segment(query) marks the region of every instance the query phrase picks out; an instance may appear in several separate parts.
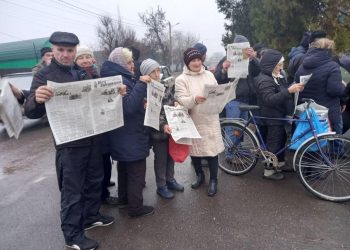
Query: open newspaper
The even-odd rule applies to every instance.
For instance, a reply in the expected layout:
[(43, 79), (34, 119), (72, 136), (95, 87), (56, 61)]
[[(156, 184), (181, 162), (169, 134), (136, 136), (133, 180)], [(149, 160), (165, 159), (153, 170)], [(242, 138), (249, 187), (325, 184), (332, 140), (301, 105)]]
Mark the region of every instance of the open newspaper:
[(159, 122), (160, 114), (162, 106), (162, 101), (164, 94), (165, 89), (164, 85), (158, 82), (154, 81), (150, 82), (152, 83), (147, 84), (147, 104), (144, 121), (144, 125), (147, 126), (155, 128), (157, 130), (159, 130)]
[(246, 50), (251, 47), (250, 46), (249, 42), (246, 42), (242, 43), (238, 43), (228, 44), (227, 47), (227, 60), (230, 61), (231, 65), (228, 69), (228, 77), (231, 78), (241, 77), (242, 78), (247, 78), (248, 74), (249, 58), (246, 52)]
[(227, 103), (236, 98), (236, 94), (235, 93), (236, 87), (240, 78), (238, 76), (233, 82), (225, 83), (227, 84), (213, 85), (205, 85), (204, 90), (203, 96), (207, 98), (206, 99), (203, 103), (199, 105), (198, 111), (201, 113), (208, 114), (219, 114), (224, 108)]
[(124, 125), (122, 102), (122, 96), (118, 93), (122, 83), (122, 76), (116, 76), (82, 81), (63, 83), (57, 83), (48, 81), (48, 85), (53, 88), (54, 95), (49, 101), (45, 103), (46, 110), (49, 122), (57, 145), (102, 133), (115, 129)]
[(2, 90), (0, 96), (0, 117), (8, 134), (10, 138), (14, 136), (17, 140), (23, 128), (24, 124), (21, 108), (15, 96), (14, 95), (8, 82), (2, 82)]
[(166, 114), (167, 121), (171, 129), (171, 134), (175, 142), (181, 144), (185, 144), (192, 145), (192, 139), (197, 138), (201, 138), (201, 137), (196, 128), (189, 114), (187, 109), (182, 106), (175, 106), (177, 107), (172, 106), (164, 105), (165, 114)]

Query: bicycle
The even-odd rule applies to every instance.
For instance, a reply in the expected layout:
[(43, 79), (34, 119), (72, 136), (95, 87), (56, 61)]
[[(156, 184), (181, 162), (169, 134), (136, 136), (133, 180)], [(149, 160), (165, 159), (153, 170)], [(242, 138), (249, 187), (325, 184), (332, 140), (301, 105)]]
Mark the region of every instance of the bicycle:
[[(290, 146), (298, 141), (305, 135), (312, 131), (312, 136), (306, 140), (296, 149), (293, 159), (293, 168), (298, 174), (300, 180), (305, 188), (317, 197), (325, 200), (338, 202), (350, 200), (350, 140), (332, 132), (317, 134), (311, 119), (309, 105), (314, 101), (310, 99), (302, 99), (306, 106), (306, 111), (307, 119), (281, 118), (272, 118), (254, 115), (251, 111), (259, 109), (259, 106), (241, 105), (240, 110), (249, 112), (249, 119), (246, 121), (242, 119), (222, 118), (220, 121), (222, 135), (225, 147), (225, 151), (219, 154), (219, 167), (228, 174), (235, 175), (243, 175), (251, 171), (257, 163), (260, 157), (264, 157), (264, 163), (271, 164), (276, 168), (278, 167), (277, 155), (290, 148)], [(275, 154), (268, 151), (256, 121), (257, 119), (262, 120), (280, 120), (292, 122), (308, 122), (310, 127), (289, 143)], [(256, 132), (252, 132), (251, 125)]]

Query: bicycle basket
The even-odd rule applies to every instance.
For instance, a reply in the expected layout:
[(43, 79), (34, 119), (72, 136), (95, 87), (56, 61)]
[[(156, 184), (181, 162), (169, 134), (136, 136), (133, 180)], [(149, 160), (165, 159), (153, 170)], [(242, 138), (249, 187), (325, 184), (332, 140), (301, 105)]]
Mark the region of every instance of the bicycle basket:
[[(311, 108), (309, 109), (311, 120), (316, 130), (317, 134), (325, 133), (326, 132), (330, 131), (330, 128), (328, 124), (328, 118), (326, 119), (320, 120), (318, 115), (314, 109), (315, 108)], [(297, 120), (296, 124), (296, 128), (293, 134), (291, 141), (293, 141), (297, 139), (303, 132), (309, 129), (310, 129), (310, 124), (307, 122), (302, 121), (298, 122)], [(297, 150), (303, 143), (305, 141), (311, 137), (313, 136), (313, 135), (312, 131), (310, 131), (296, 142), (290, 146), (290, 149)], [(306, 111), (305, 111), (300, 115), (300, 119), (306, 120), (307, 116)], [(308, 150), (313, 151), (317, 151), (318, 149), (317, 145), (314, 145)], [(324, 147), (326, 142), (324, 142), (319, 146)]]

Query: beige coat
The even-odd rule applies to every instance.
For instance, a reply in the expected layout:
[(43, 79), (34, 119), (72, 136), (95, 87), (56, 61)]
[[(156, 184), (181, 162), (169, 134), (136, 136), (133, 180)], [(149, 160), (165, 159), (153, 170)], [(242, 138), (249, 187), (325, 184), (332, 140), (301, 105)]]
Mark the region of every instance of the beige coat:
[(219, 119), (219, 114), (212, 115), (204, 114), (198, 112), (198, 106), (202, 104), (195, 104), (195, 96), (203, 96), (204, 85), (217, 85), (217, 82), (213, 74), (202, 67), (201, 72), (192, 72), (185, 66), (182, 74), (175, 79), (175, 99), (183, 106), (187, 108), (192, 119), (198, 131), (202, 138), (200, 139), (193, 139), (190, 149), (190, 155), (199, 157), (210, 156), (216, 156), (224, 150), (224, 146), (221, 134)]

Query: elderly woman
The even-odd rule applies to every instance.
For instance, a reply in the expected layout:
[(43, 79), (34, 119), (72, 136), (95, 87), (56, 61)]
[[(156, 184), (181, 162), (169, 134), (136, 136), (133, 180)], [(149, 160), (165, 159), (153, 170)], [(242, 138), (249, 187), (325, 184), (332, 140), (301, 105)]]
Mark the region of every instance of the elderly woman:
[(202, 139), (193, 139), (192, 144), (190, 147), (190, 154), (197, 177), (196, 181), (192, 183), (191, 187), (195, 189), (202, 185), (206, 179), (202, 169), (201, 160), (202, 158), (206, 158), (208, 162), (210, 174), (210, 179), (208, 191), (208, 196), (214, 196), (217, 192), (218, 155), (220, 153), (224, 150), (224, 147), (221, 135), (219, 119), (219, 114), (211, 115), (203, 114), (198, 111), (199, 105), (207, 100), (203, 95), (204, 85), (217, 85), (217, 82), (214, 76), (211, 72), (205, 70), (202, 64), (202, 56), (198, 50), (194, 48), (188, 48), (184, 53), (184, 59), (185, 65), (182, 73), (175, 81), (175, 98), (178, 102), (189, 110), (189, 113)]
[(299, 101), (303, 98), (311, 98), (317, 103), (326, 107), (329, 108), (329, 117), (332, 129), (338, 134), (342, 134), (342, 119), (340, 101), (345, 89), (345, 85), (342, 82), (340, 67), (332, 58), (332, 49), (334, 49), (334, 41), (325, 38), (321, 38), (311, 43), (310, 48), (306, 54), (302, 64), (297, 71), (295, 75), (295, 81), (299, 83), (300, 76), (304, 75), (313, 74), (306, 85), (304, 90), (299, 97)]
[(149, 141), (149, 136), (143, 124), (145, 115), (144, 100), (146, 97), (147, 85), (146, 83), (151, 81), (150, 76), (144, 76), (140, 77), (140, 81), (136, 81), (134, 75), (134, 66), (132, 52), (126, 48), (118, 47), (111, 52), (107, 61), (102, 65), (101, 72), (101, 77), (121, 75), (124, 83), (127, 87), (127, 93), (123, 98), (124, 126), (108, 133), (108, 137), (111, 154), (112, 159), (118, 161), (118, 197), (120, 207), (128, 205), (128, 213), (129, 217), (137, 217), (149, 215), (154, 213), (154, 208), (150, 206), (144, 206), (142, 193), (145, 181), (146, 163), (146, 159), (149, 155), (150, 144)]
[[(293, 95), (291, 94), (298, 92), (303, 89), (303, 85), (299, 84), (294, 84), (289, 87), (286, 80), (281, 73), (284, 65), (284, 58), (281, 52), (271, 49), (266, 49), (260, 62), (261, 73), (256, 77), (255, 82), (257, 89), (258, 104), (260, 107), (261, 116), (272, 118), (284, 118), (293, 112)], [(266, 125), (267, 130), (266, 141), (268, 150), (274, 154), (284, 147), (286, 142), (287, 137), (283, 121), (270, 119), (272, 120), (264, 120), (264, 125)], [(276, 180), (280, 180), (284, 179), (284, 175), (268, 163), (266, 163), (263, 177), (267, 179)], [(277, 166), (282, 167), (285, 165), (284, 154), (282, 153), (277, 156), (279, 162)]]
[(96, 65), (94, 65), (94, 60), (93, 51), (88, 47), (84, 45), (79, 45), (77, 48), (77, 53), (75, 59), (75, 63), (80, 67), (85, 70), (90, 77), (91, 78), (97, 78), (99, 77), (99, 73)]

